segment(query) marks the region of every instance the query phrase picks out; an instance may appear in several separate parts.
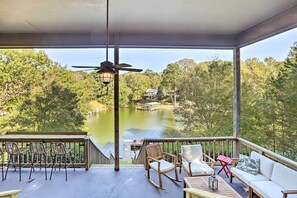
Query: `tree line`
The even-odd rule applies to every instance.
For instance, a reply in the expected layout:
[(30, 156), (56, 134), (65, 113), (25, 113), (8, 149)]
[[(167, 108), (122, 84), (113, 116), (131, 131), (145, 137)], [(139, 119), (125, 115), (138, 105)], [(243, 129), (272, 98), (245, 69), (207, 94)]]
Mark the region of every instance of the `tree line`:
[[(25, 49), (12, 50), (8, 49), (1, 49), (0, 55), (0, 132), (15, 131), (87, 131), (86, 120), (88, 113), (96, 104), (100, 104), (110, 110), (113, 106), (113, 82), (106, 86), (99, 80), (98, 75), (95, 71), (90, 73), (82, 72), (76, 72), (68, 70), (66, 66), (62, 66), (58, 63), (51, 60), (45, 52), (41, 50)], [(141, 74), (131, 73), (127, 73), (121, 74), (119, 82), (120, 86), (120, 103), (121, 107), (125, 107), (131, 104), (141, 101), (146, 90), (150, 88), (161, 89), (163, 83), (166, 85), (162, 87), (170, 86), (170, 82), (162, 83), (162, 75), (151, 70), (147, 70)]]
[[(100, 82), (96, 72), (87, 73), (71, 71), (50, 59), (43, 50), (0, 50), (0, 132), (13, 131), (87, 131), (86, 120), (88, 112), (92, 109), (91, 102), (97, 102), (111, 109), (113, 105), (113, 82), (106, 87)], [(196, 63), (190, 59), (184, 59), (168, 65), (160, 74), (151, 70), (147, 70), (142, 73), (125, 73), (120, 75), (120, 103), (122, 107), (141, 101), (146, 90), (150, 88), (158, 89), (158, 100), (166, 102), (178, 103), (174, 111), (177, 120), (183, 124), (184, 130), (176, 131), (175, 136), (223, 136), (232, 135), (233, 117), (233, 67), (232, 62), (215, 59), (211, 61)], [(251, 58), (241, 62), (241, 137), (296, 160), (297, 153), (297, 121), (297, 111), (296, 107), (297, 93), (296, 73), (297, 63), (297, 44), (295, 43), (291, 48), (290, 52), (285, 61), (277, 61), (271, 57), (261, 61), (256, 58)]]
[[(292, 47), (285, 61), (277, 61), (271, 57), (261, 61), (256, 58), (251, 58), (241, 62), (241, 137), (295, 160), (297, 160), (297, 53), (297, 41)], [(184, 71), (185, 78), (182, 79), (178, 85), (179, 97), (179, 106), (175, 109), (175, 113), (185, 127), (183, 131), (179, 131), (177, 135), (182, 136), (221, 136), (232, 135), (233, 119), (233, 67), (232, 62), (217, 60), (207, 62), (203, 62), (198, 64), (193, 64)]]

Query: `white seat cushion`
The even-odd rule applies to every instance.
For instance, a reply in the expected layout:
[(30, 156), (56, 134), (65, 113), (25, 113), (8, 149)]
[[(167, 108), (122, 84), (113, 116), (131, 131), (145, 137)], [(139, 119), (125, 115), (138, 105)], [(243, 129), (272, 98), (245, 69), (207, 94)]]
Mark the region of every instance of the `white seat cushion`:
[[(164, 160), (159, 160), (160, 164), (160, 170), (161, 172), (165, 172), (171, 170), (175, 167), (175, 165)], [(156, 162), (151, 162), (150, 165), (151, 168), (158, 171), (158, 162), (154, 161)]]
[(269, 179), (271, 179), (272, 172), (275, 161), (272, 160), (254, 151), (252, 151), (251, 154), (251, 158), (254, 159), (259, 159), (260, 161), (260, 173)]
[(274, 182), (288, 190), (297, 190), (297, 171), (295, 171), (281, 164), (277, 163), (275, 163), (272, 174), (271, 179)]
[[(207, 164), (203, 161), (193, 161), (191, 164), (192, 176), (207, 175), (212, 175), (214, 172), (214, 170)], [(189, 163), (185, 160), (182, 161), (184, 168), (186, 168), (189, 173)]]
[(270, 180), (266, 177), (260, 174), (254, 175), (241, 170), (235, 167), (232, 167), (231, 170), (232, 173), (234, 174), (245, 183), (248, 185), (250, 185), (250, 182), (253, 181), (268, 181)]
[[(286, 190), (284, 188), (272, 181), (252, 181), (250, 185), (256, 192), (260, 193), (263, 197), (268, 198), (282, 198), (283, 196), (282, 190)], [(297, 196), (297, 195), (288, 195), (288, 198), (296, 198)]]
[(198, 145), (185, 145), (181, 146), (181, 153), (184, 158), (191, 162), (194, 161), (199, 161), (203, 160), (202, 155), (203, 155), (202, 152), (202, 148), (200, 144), (196, 144)]

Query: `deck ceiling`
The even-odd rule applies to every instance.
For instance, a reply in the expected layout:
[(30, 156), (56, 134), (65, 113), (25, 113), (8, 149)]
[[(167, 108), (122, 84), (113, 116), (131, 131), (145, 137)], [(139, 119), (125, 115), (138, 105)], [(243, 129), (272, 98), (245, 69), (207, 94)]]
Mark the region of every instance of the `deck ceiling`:
[[(125, 47), (183, 47), (230, 48), (238, 46), (244, 46), (295, 27), (297, 27), (297, 0), (188, 0), (110, 0), (110, 22), (111, 44), (117, 43)], [(104, 45), (106, 0), (25, 0), (2, 0), (0, 8), (0, 47), (26, 46), (53, 47), (73, 47), (77, 46), (96, 47)]]

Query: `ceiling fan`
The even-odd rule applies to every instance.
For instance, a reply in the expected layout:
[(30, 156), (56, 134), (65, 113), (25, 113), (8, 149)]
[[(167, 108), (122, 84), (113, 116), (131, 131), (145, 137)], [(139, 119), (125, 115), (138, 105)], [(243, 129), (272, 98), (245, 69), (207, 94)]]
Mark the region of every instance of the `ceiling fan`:
[(94, 70), (98, 70), (98, 72), (97, 73), (101, 76), (99, 76), (101, 81), (105, 84), (109, 84), (113, 78), (114, 74), (120, 70), (124, 71), (141, 72), (142, 70), (143, 69), (129, 68), (132, 67), (130, 64), (125, 63), (117, 64), (113, 64), (112, 62), (108, 61), (108, 57), (109, 39), (109, 0), (105, 0), (107, 1), (106, 12), (106, 60), (100, 63), (100, 66), (71, 66), (74, 68), (79, 68), (88, 69), (86, 70), (82, 70), (80, 71)]

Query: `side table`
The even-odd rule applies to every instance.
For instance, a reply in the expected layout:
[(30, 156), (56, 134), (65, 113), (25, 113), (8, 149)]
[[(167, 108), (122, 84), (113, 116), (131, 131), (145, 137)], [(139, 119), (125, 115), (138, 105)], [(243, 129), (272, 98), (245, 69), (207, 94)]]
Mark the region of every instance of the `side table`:
[(217, 157), (217, 160), (221, 163), (222, 167), (218, 172), (219, 175), (220, 173), (223, 169), (225, 173), (228, 178), (229, 178), (230, 169), (228, 168), (228, 164), (231, 164), (232, 163), (232, 159), (226, 156), (220, 155)]

